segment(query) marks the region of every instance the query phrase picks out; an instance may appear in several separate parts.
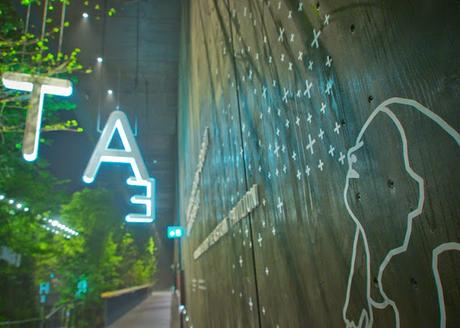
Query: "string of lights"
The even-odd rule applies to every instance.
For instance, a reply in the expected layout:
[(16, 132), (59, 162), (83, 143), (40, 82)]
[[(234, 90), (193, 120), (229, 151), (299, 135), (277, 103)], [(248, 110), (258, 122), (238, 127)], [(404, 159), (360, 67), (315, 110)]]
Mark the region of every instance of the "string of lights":
[[(38, 215), (37, 217), (40, 221), (40, 226), (46, 230), (52, 233), (58, 235), (62, 235), (65, 239), (70, 239), (74, 237), (79, 236), (79, 232), (73, 229), (56, 219), (52, 219)], [(7, 197), (4, 193), (0, 193), (0, 202), (2, 202), (10, 207), (9, 213), (12, 215), (18, 213), (15, 211), (30, 212), (30, 208), (24, 204), (25, 203), (12, 198)]]

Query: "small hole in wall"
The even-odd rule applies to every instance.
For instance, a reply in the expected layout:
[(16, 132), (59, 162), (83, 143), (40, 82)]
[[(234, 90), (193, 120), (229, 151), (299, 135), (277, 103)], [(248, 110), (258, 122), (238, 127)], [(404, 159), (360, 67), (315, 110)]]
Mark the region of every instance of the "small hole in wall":
[(374, 277), (373, 280), (374, 285), (377, 287), (378, 287), (378, 281), (377, 277)]
[(351, 24), (350, 29), (351, 33), (354, 33), (355, 31), (355, 25), (353, 24)]
[(359, 192), (355, 194), (357, 195), (355, 197), (357, 198), (355, 199), (359, 201), (361, 199), (361, 195)]
[(373, 100), (374, 99), (372, 95), (371, 94), (368, 98), (368, 102), (371, 103)]
[(394, 181), (390, 179), (388, 179), (387, 184), (390, 189), (394, 188)]
[(418, 289), (418, 283), (416, 279), (412, 277), (410, 280), (410, 282), (412, 285), (414, 289)]
[(342, 126), (345, 126), (346, 124), (345, 120), (343, 118), (340, 123), (341, 123)]
[(318, 1), (316, 4), (316, 8), (319, 12), (320, 7), (320, 3)]

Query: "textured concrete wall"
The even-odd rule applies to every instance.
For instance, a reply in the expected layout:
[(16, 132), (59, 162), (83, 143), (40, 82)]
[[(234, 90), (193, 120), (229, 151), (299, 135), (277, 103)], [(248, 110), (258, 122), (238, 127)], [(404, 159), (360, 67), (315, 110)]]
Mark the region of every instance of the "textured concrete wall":
[[(408, 1), (366, 2), (328, 1), (196, 0), (184, 4), (181, 44), (178, 138), (179, 146), (179, 198), (181, 223), (191, 229), (183, 244), (188, 313), (195, 327), (445, 327), (459, 326), (460, 215), (459, 204), (460, 161), (459, 70), (458, 14), (460, 10), (458, 2)], [(219, 224), (230, 217), (231, 210), (254, 184), (258, 185), (259, 205), (247, 216), (229, 226), (200, 257), (194, 258), (193, 253)], [(209, 133), (209, 143), (200, 164), (199, 156), (206, 127)]]

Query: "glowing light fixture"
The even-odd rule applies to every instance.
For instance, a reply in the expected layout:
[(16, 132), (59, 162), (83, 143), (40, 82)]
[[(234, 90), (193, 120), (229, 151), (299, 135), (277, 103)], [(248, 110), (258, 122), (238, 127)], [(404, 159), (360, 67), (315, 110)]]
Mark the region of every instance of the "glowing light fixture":
[(179, 226), (168, 226), (167, 229), (167, 235), (169, 239), (174, 239), (181, 238), (183, 235), (184, 230), (183, 227)]
[(112, 95), (113, 94), (113, 90), (112, 89), (108, 89), (107, 92), (108, 95)]
[(9, 199), (11, 200), (8, 200), (9, 205), (10, 204), (14, 204), (15, 201), (13, 199)]
[(1, 194), (0, 196), (0, 200), (4, 200), (5, 199), (5, 195)]
[(72, 93), (72, 83), (68, 80), (37, 76), (21, 73), (5, 72), (2, 76), (3, 85), (7, 88), (22, 91), (31, 92), (29, 107), (27, 114), (22, 147), (23, 156), (26, 161), (33, 161), (37, 159), (43, 107), (45, 93), (60, 96), (70, 96)]
[(89, 16), (89, 14), (85, 12), (82, 14), (83, 19), (84, 18), (88, 18)]
[[(155, 180), (150, 178), (146, 168), (127, 117), (122, 111), (117, 110), (111, 113), (90, 159), (83, 175), (83, 181), (86, 183), (92, 183), (95, 179), (101, 163), (118, 163), (129, 164), (134, 176), (127, 179), (127, 185), (145, 188), (145, 195), (135, 195), (130, 198), (130, 202), (135, 205), (141, 205), (145, 207), (145, 213), (130, 213), (124, 218), (128, 222), (150, 223), (155, 219)], [(120, 138), (122, 143), (122, 149), (108, 148), (116, 132)]]
[(98, 58), (97, 56), (97, 61), (98, 63), (102, 63), (103, 62), (103, 58), (99, 56)]
[(21, 209), (23, 206), (21, 203), (17, 203), (16, 206), (17, 209)]

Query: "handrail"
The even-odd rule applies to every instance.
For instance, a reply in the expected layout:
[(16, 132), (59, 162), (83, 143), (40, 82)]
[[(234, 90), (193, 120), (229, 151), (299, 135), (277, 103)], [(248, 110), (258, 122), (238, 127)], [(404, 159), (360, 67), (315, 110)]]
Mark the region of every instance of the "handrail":
[(116, 297), (130, 293), (132, 293), (139, 290), (149, 288), (153, 286), (153, 284), (146, 284), (144, 285), (136, 286), (128, 288), (126, 288), (114, 291), (109, 291), (101, 293), (100, 297), (104, 299), (106, 299)]
[(31, 322), (43, 320), (47, 320), (49, 319), (56, 313), (69, 303), (71, 302), (67, 302), (62, 304), (56, 308), (53, 308), (50, 313), (49, 313), (43, 318), (38, 318), (40, 317), (27, 319), (20, 320), (8, 321), (4, 321), (0, 322), (0, 326), (18, 324)]
[(7, 325), (11, 325), (24, 323), (38, 321), (42, 320), (39, 318), (32, 318), (30, 319), (19, 320), (13, 321), (6, 321), (0, 322), (0, 326)]

